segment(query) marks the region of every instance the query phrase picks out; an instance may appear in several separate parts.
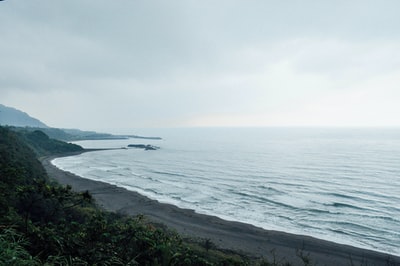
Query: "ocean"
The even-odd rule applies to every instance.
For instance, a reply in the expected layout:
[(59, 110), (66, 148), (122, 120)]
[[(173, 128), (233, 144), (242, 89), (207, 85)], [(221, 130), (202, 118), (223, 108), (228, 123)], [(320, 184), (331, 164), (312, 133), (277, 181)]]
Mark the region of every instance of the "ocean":
[(384, 252), (396, 255), (400, 255), (400, 129), (391, 128), (206, 128), (179, 128), (173, 129), (151, 129), (134, 131), (135, 135), (161, 136), (162, 140), (133, 139), (117, 140), (80, 141), (76, 143), (86, 148), (114, 148), (125, 147), (129, 144), (148, 144), (159, 146), (160, 150), (148, 151), (133, 148), (92, 152), (70, 157), (58, 158), (52, 161), (57, 167), (89, 179), (97, 180), (123, 187), (159, 201), (194, 210), (199, 213), (214, 215), (224, 219), (238, 221), (269, 229), (311, 236), (340, 243)]

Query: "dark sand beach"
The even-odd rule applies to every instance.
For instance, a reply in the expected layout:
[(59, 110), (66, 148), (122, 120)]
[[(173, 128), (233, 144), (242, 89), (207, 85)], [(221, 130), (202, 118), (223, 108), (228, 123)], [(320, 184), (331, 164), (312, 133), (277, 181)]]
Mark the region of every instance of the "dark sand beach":
[(134, 192), (116, 186), (101, 182), (89, 180), (59, 169), (50, 163), (56, 157), (48, 157), (41, 160), (49, 176), (62, 184), (70, 184), (75, 191), (89, 191), (100, 206), (107, 210), (134, 215), (142, 214), (153, 222), (163, 224), (185, 236), (204, 239), (209, 239), (220, 248), (232, 250), (256, 257), (263, 257), (271, 261), (274, 253), (278, 261), (285, 261), (290, 262), (294, 265), (304, 265), (298, 255), (300, 251), (311, 259), (311, 265), (400, 265), (400, 257), (339, 244), (306, 236), (292, 234), (276, 231), (265, 230), (248, 224), (223, 220), (217, 217), (199, 214), (187, 209), (181, 209), (169, 204), (160, 203)]

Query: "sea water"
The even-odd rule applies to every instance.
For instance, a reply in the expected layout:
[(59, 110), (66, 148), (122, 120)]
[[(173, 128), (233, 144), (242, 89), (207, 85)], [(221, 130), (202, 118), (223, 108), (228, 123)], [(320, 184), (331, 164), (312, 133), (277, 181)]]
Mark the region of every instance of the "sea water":
[(86, 148), (114, 148), (125, 147), (129, 144), (149, 144), (160, 146), (160, 150), (123, 149), (85, 153), (77, 156), (54, 159), (53, 163), (60, 168), (90, 179), (103, 181), (134, 191), (161, 202), (173, 204), (179, 207), (192, 209), (199, 213), (214, 215), (226, 219), (248, 223), (264, 228), (311, 236), (336, 242), (398, 255), (400, 254), (400, 129), (280, 128), (193, 128), (185, 129), (142, 130), (134, 133), (161, 136), (163, 140), (130, 139), (124, 140), (82, 141), (76, 143)]

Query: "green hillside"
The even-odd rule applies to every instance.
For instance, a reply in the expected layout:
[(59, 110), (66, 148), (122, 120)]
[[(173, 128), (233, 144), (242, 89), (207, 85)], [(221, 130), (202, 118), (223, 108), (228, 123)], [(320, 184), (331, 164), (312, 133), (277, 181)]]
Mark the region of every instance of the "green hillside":
[(53, 139), (65, 141), (91, 140), (118, 139), (136, 138), (145, 139), (162, 139), (157, 137), (147, 137), (132, 135), (115, 135), (107, 133), (100, 133), (93, 131), (87, 131), (76, 129), (64, 129), (49, 127), (38, 119), (32, 117), (26, 113), (20, 110), (0, 104), (0, 126), (6, 126), (17, 132), (26, 132), (28, 131), (33, 132), (38, 130), (44, 132), (48, 136)]
[(22, 133), (17, 133), (6, 128), (0, 126), (0, 265), (244, 265), (248, 264), (236, 255), (227, 255), (220, 251), (210, 249), (210, 245), (187, 243), (177, 234), (150, 224), (142, 217), (129, 217), (103, 211), (97, 207), (89, 192), (79, 193), (72, 192), (70, 186), (62, 186), (49, 180), (41, 164), (36, 157), (39, 154), (49, 154), (78, 149), (75, 145), (62, 144), (47, 137), (44, 133), (39, 131)]

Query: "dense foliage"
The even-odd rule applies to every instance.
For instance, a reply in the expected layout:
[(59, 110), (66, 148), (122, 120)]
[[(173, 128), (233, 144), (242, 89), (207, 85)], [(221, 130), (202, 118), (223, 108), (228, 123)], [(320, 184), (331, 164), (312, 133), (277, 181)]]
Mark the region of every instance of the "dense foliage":
[(208, 247), (203, 248), (186, 243), (176, 234), (152, 225), (142, 217), (133, 218), (103, 211), (96, 207), (91, 196), (88, 192), (80, 193), (73, 192), (69, 186), (62, 186), (49, 180), (41, 164), (37, 159), (37, 155), (74, 151), (77, 147), (48, 138), (43, 132), (38, 131), (21, 133), (16, 133), (6, 128), (0, 127), (0, 265), (239, 265), (246, 264), (240, 257), (224, 254), (218, 251), (210, 251)]
[(71, 152), (78, 152), (83, 150), (83, 148), (76, 144), (68, 143), (58, 140), (50, 138), (43, 131), (39, 130), (30, 130), (19, 128), (13, 128), (13, 130), (16, 130), (20, 138), (23, 139), (25, 143), (29, 145), (37, 155), (44, 155), (57, 154)]
[(44, 133), (52, 139), (64, 141), (92, 140), (115, 139), (125, 139), (129, 137), (137, 137), (139, 136), (127, 135), (114, 135), (106, 133), (99, 133), (92, 131), (83, 131), (76, 129), (63, 129), (47, 127), (19, 127), (13, 126), (9, 127), (14, 131), (21, 132), (24, 134), (28, 132), (39, 131)]

